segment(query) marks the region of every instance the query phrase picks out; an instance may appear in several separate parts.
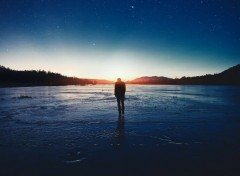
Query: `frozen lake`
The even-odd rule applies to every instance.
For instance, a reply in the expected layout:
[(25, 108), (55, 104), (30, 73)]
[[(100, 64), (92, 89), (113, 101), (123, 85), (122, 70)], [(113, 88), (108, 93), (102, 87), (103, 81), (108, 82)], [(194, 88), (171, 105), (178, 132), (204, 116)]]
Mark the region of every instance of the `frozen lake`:
[(127, 85), (125, 108), (125, 122), (118, 121), (117, 103), (113, 94), (113, 85), (97, 85), (95, 86), (70, 86), (46, 87), (0, 88), (0, 175), (6, 176), (11, 175), (88, 175), (161, 175), (239, 175), (240, 154), (240, 86), (177, 86), (157, 85), (153, 86)]

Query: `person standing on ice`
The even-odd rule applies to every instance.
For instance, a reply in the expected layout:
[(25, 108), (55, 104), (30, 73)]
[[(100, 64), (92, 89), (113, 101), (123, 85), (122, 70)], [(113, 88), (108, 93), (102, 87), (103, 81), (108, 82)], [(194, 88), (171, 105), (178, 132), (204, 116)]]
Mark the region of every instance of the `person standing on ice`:
[(114, 94), (117, 100), (118, 108), (119, 115), (120, 117), (122, 113), (124, 116), (124, 108), (125, 110), (124, 103), (126, 88), (126, 86), (124, 82), (122, 82), (121, 78), (118, 78), (116, 83), (115, 84)]

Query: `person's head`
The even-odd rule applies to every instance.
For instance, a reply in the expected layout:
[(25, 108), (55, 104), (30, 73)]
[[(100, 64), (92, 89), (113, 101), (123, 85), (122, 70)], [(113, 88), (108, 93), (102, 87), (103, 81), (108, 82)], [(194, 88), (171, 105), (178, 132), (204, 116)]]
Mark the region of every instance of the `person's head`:
[(121, 82), (121, 78), (117, 78), (117, 82)]

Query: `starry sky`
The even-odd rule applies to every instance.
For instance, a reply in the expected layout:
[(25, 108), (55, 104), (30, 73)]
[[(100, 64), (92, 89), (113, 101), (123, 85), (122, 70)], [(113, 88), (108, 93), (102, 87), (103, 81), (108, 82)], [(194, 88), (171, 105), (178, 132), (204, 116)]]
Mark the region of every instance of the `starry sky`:
[(0, 65), (19, 70), (41, 69), (60, 73), (64, 75), (85, 78), (93, 78), (114, 80), (118, 77), (127, 80), (142, 76), (166, 76), (172, 78), (186, 76), (193, 76), (217, 73), (240, 63), (240, 0), (234, 0), (111, 0), (0, 0)]

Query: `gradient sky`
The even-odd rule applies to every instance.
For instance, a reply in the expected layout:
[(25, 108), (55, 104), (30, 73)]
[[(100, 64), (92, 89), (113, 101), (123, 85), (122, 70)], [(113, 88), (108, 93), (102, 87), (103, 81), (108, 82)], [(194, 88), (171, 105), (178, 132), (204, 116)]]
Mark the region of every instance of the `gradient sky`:
[(42, 69), (60, 73), (64, 75), (86, 78), (94, 78), (115, 80), (118, 76), (126, 80), (142, 76), (164, 76), (171, 77), (192, 76), (216, 73), (240, 63), (240, 0), (234, 0), (149, 0), (52, 0), (0, 0), (0, 65), (20, 70)]

